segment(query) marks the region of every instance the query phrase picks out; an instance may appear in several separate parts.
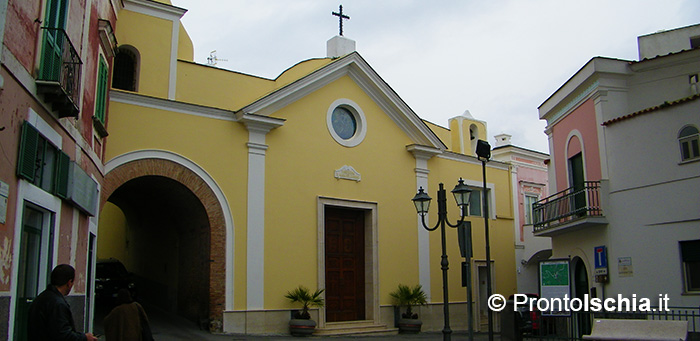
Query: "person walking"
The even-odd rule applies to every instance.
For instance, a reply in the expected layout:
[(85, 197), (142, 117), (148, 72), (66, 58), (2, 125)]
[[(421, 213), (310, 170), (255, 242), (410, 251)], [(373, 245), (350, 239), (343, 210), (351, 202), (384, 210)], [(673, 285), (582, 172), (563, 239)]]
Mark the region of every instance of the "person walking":
[(105, 317), (103, 322), (106, 340), (109, 341), (135, 341), (139, 340), (148, 341), (152, 341), (153, 339), (148, 318), (143, 308), (139, 303), (132, 300), (128, 289), (120, 289), (117, 294), (117, 306)]
[(50, 285), (38, 296), (34, 300), (30, 306), (29, 311), (28, 330), (28, 341), (35, 341), (51, 340), (62, 341), (94, 341), (99, 340), (91, 333), (81, 333), (76, 330), (75, 323), (68, 303), (65, 298), (71, 291), (73, 287), (75, 276), (75, 269), (71, 266), (67, 264), (60, 264), (53, 269), (50, 276)]

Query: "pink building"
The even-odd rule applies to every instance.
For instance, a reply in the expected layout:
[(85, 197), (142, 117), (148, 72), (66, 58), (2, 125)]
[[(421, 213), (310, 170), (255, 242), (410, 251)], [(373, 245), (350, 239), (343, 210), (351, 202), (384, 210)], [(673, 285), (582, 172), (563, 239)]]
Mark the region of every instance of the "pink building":
[(518, 293), (538, 293), (538, 260), (547, 259), (551, 254), (551, 240), (547, 237), (534, 237), (533, 232), (533, 225), (532, 204), (548, 196), (548, 169), (547, 165), (549, 158), (548, 154), (511, 145), (511, 136), (507, 134), (495, 135), (496, 142), (492, 152), (493, 159), (510, 164), (513, 188), (513, 206), (519, 211), (515, 215), (514, 225), (515, 229), (515, 258), (517, 273)]
[(46, 288), (50, 272), (54, 266), (63, 263), (71, 264), (77, 271), (73, 292), (67, 297), (79, 329), (91, 330), (91, 315), (94, 269), (94, 252), (96, 235), (99, 191), (104, 176), (103, 155), (107, 118), (107, 94), (112, 57), (116, 43), (112, 31), (120, 2), (107, 0), (79, 1), (55, 0), (0, 0), (0, 151), (0, 263), (0, 339), (24, 339), (27, 310), (30, 300)]

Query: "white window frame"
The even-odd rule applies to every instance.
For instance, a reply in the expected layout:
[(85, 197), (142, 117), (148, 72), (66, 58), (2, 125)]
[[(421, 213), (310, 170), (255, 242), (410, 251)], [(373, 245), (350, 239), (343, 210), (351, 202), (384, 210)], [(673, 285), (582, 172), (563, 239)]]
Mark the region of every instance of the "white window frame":
[[(524, 224), (527, 225), (533, 225), (534, 223), (533, 204), (540, 200), (538, 195), (537, 195), (533, 193), (525, 193), (523, 197), (524, 215)], [(528, 206), (528, 198), (531, 198), (535, 201), (532, 201)]]
[[(691, 271), (690, 264), (683, 257), (683, 246), (682, 241), (679, 245), (681, 253), (681, 258), (683, 278), (683, 287), (684, 293), (689, 294), (700, 294), (700, 286), (692, 288), (690, 286), (690, 277), (689, 272)], [(700, 242), (698, 239), (694, 241), (686, 241), (689, 242), (693, 242), (697, 243)], [(700, 268), (697, 268), (695, 270), (700, 272)], [(690, 245), (686, 246), (690, 248)], [(695, 261), (694, 263), (700, 263)]]
[[(329, 107), (327, 113), (326, 120), (328, 131), (336, 142), (345, 147), (354, 147), (360, 144), (365, 139), (367, 128), (367, 122), (364, 113), (358, 104), (349, 99), (342, 98), (333, 102)], [(336, 133), (333, 126), (332, 117), (334, 110), (339, 107), (348, 110), (354, 117), (357, 125), (355, 134), (350, 139), (343, 139)]]
[[(697, 154), (693, 153), (692, 142), (695, 141), (696, 145), (700, 145), (700, 134), (698, 128), (693, 125), (687, 125), (682, 127), (680, 131), (678, 136), (680, 151), (681, 162), (688, 162), (700, 160), (700, 153)], [(692, 134), (685, 136), (681, 136), (681, 133), (687, 128), (693, 128), (696, 132)], [(684, 145), (687, 144), (690, 155), (687, 159), (684, 154)]]

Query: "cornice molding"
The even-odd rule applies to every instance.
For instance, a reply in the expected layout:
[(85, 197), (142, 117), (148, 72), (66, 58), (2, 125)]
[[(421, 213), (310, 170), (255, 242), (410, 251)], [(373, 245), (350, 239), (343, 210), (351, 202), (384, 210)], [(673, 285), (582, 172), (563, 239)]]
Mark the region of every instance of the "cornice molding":
[[(469, 164), (477, 165), (481, 166), (482, 162), (477, 159), (476, 157), (447, 151), (437, 156), (438, 157), (449, 160), (461, 162)], [(491, 168), (503, 170), (509, 170), (509, 164), (496, 160), (492, 159), (485, 163), (487, 168)]]
[(249, 114), (238, 112), (235, 116), (239, 122), (243, 123), (249, 131), (258, 133), (267, 134), (271, 130), (282, 126), (286, 120), (282, 119), (253, 114)]
[(441, 150), (433, 147), (414, 144), (406, 146), (407, 151), (412, 153), (416, 159), (427, 160), (431, 159), (433, 157), (442, 153)]
[(175, 101), (162, 98), (148, 96), (136, 93), (111, 89), (109, 95), (110, 101), (157, 109), (162, 110), (223, 120), (230, 121), (238, 121), (233, 111), (211, 107), (204, 106), (182, 102)]

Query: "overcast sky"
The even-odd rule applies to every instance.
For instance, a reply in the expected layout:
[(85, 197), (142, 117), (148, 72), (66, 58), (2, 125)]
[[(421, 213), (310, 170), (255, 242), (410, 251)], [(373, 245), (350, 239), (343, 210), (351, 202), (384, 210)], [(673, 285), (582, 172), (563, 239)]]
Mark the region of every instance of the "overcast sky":
[(217, 50), (218, 67), (273, 79), (299, 61), (326, 56), (326, 41), (338, 34), (338, 18), (330, 14), (342, 3), (344, 13), (351, 18), (344, 21), (344, 36), (356, 41), (358, 52), (421, 118), (446, 127), (449, 118), (469, 110), (475, 118), (486, 121), (491, 145), (495, 144), (493, 136), (500, 133), (513, 134), (512, 144), (548, 153), (544, 121), (539, 120), (538, 107), (569, 78), (593, 57), (599, 56), (638, 61), (637, 37), (665, 29), (671, 29), (700, 23), (700, 1), (696, 0), (509, 0), (422, 1), (416, 0), (347, 0), (342, 2), (323, 0), (172, 0), (173, 5), (188, 9), (182, 20), (194, 44), (196, 62), (205, 64), (212, 50)]

